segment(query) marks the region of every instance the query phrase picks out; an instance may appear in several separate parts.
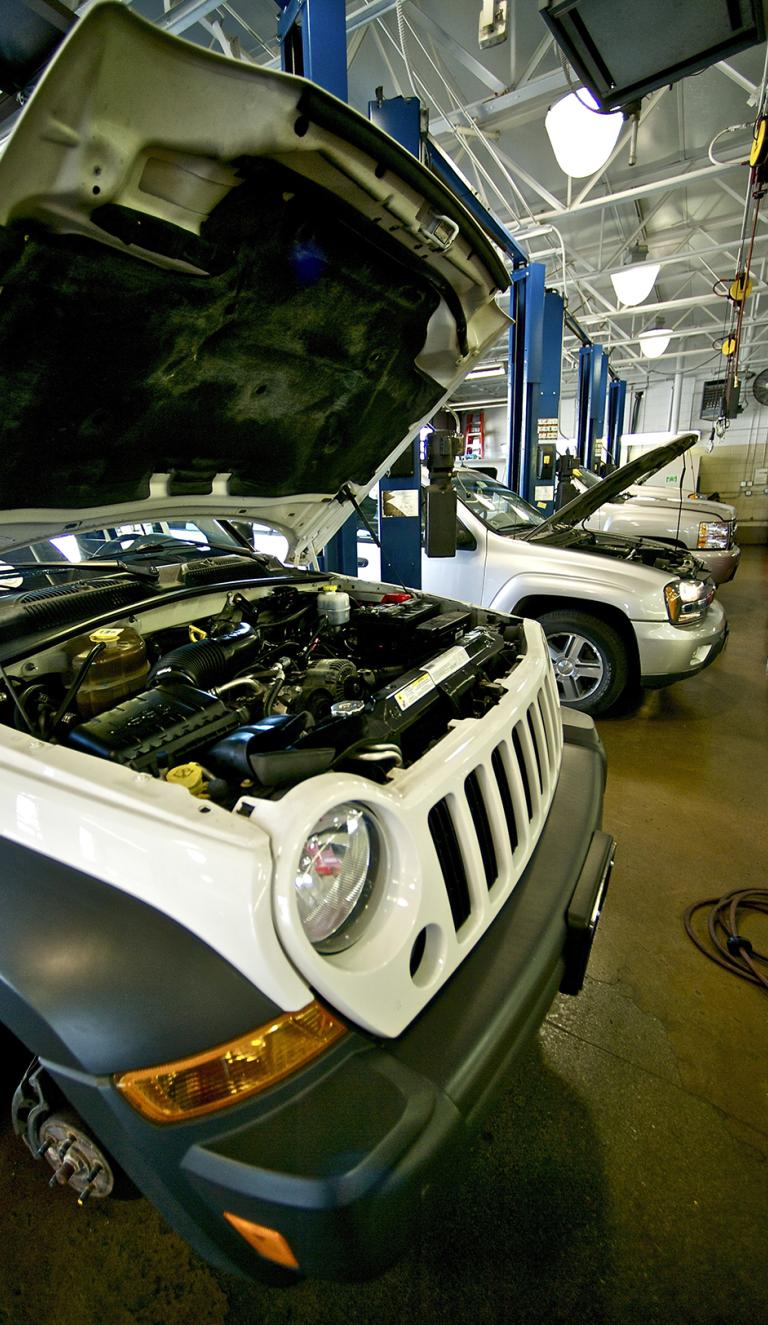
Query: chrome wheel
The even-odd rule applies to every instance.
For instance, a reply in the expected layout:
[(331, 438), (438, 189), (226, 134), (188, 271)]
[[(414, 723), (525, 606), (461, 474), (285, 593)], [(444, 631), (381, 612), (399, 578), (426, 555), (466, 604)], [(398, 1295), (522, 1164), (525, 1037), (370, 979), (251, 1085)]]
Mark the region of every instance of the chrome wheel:
[(605, 676), (605, 660), (593, 643), (584, 636), (574, 632), (562, 632), (548, 636), (547, 641), (561, 699), (566, 704), (588, 700), (602, 687)]

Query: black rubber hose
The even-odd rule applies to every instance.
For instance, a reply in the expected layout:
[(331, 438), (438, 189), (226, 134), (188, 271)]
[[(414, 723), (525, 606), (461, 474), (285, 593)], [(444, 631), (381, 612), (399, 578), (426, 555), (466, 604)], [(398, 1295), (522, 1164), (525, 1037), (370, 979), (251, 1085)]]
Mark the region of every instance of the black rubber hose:
[(260, 635), (246, 622), (242, 622), (229, 635), (187, 643), (171, 650), (160, 659), (151, 670), (148, 679), (148, 686), (158, 685), (188, 684), (198, 689), (205, 690), (228, 679), (231, 674), (253, 659), (261, 645)]
[[(708, 959), (735, 975), (768, 991), (768, 955), (757, 952), (750, 940), (740, 933), (741, 923), (746, 912), (768, 915), (768, 889), (740, 889), (718, 898), (706, 899), (689, 906), (684, 914), (685, 930), (692, 942)], [(693, 917), (699, 911), (710, 907), (707, 923), (711, 949), (696, 932), (693, 925)]]
[(106, 642), (97, 642), (88, 653), (77, 674), (66, 693), (53, 719), (51, 726), (51, 738), (55, 738), (59, 724), (79, 692), (95, 659), (106, 649)]

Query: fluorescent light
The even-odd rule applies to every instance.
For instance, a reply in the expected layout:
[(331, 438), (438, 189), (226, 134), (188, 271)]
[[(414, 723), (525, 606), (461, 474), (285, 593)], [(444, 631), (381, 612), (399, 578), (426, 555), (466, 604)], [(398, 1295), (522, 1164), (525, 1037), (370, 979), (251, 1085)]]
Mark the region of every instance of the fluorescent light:
[(632, 306), (642, 303), (648, 296), (660, 272), (660, 263), (647, 263), (647, 249), (642, 245), (629, 250), (622, 270), (610, 276), (619, 303), (625, 306)]
[(502, 364), (490, 364), (477, 367), (469, 372), (464, 380), (476, 380), (486, 378), (493, 378), (506, 376), (506, 367)]
[(654, 327), (645, 330), (637, 336), (641, 351), (647, 357), (653, 359), (660, 357), (665, 351), (671, 339), (671, 332), (665, 325), (663, 319), (658, 319)]
[(609, 114), (597, 113), (598, 104), (588, 89), (582, 88), (576, 93), (569, 93), (550, 108), (545, 118), (545, 127), (558, 163), (565, 174), (577, 178), (591, 175), (600, 169), (608, 159), (618, 138), (623, 122), (623, 114), (619, 111)]

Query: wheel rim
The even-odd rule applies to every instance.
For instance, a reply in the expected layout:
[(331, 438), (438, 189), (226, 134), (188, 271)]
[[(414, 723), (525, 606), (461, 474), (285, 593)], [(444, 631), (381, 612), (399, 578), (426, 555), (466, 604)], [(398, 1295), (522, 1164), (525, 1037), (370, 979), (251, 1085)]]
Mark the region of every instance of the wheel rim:
[(581, 702), (594, 696), (603, 684), (605, 673), (604, 658), (588, 638), (575, 632), (559, 632), (548, 637), (547, 641), (560, 696), (564, 703)]

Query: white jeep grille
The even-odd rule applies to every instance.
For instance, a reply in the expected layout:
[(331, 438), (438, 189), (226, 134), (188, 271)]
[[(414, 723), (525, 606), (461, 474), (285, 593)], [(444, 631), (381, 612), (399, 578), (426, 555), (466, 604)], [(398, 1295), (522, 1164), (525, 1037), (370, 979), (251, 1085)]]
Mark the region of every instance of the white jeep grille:
[[(386, 786), (346, 773), (320, 775), (289, 791), (278, 803), (252, 801), (252, 815), (271, 835), (275, 851), (275, 920), (281, 944), (306, 982), (341, 1015), (376, 1034), (397, 1036), (425, 1007), (490, 926), (524, 872), (544, 826), (555, 791), (562, 754), (562, 729), (555, 680), (540, 626), (526, 620), (527, 650), (502, 684), (506, 694), (480, 719), (458, 719), (428, 752), (408, 768), (395, 771)], [(344, 801), (363, 805), (379, 826), (384, 844), (385, 866), (376, 899), (357, 940), (344, 951), (323, 956), (312, 947), (302, 930), (294, 894), (299, 851), (321, 816)], [(286, 850), (285, 823), (291, 823), (291, 850)]]
[(488, 757), (465, 777), (462, 792), (439, 800), (428, 813), (429, 829), (446, 890), (456, 933), (468, 921), (484, 896), (514, 873), (516, 861), (527, 860), (550, 801), (560, 761), (560, 733), (546, 686), (542, 687), (524, 716), (493, 749)]

